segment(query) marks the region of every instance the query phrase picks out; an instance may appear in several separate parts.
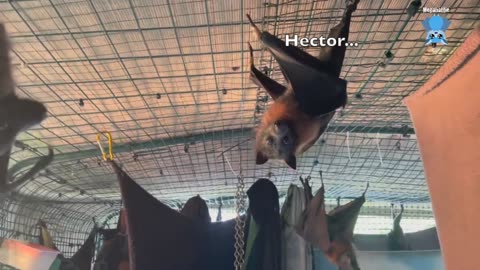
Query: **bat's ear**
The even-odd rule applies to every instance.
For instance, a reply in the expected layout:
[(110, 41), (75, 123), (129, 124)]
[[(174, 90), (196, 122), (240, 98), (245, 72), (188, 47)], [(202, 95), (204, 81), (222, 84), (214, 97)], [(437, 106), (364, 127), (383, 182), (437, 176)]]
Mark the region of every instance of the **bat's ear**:
[(430, 24), (428, 23), (430, 20), (430, 18), (426, 18), (426, 19), (422, 21), (423, 28), (425, 28), (425, 30), (430, 31)]
[(266, 156), (261, 152), (257, 152), (256, 155), (256, 164), (259, 165), (266, 163), (268, 161), (268, 157)]
[(295, 170), (296, 170), (296, 159), (295, 155), (292, 154), (288, 159), (285, 159), (285, 161), (289, 167)]

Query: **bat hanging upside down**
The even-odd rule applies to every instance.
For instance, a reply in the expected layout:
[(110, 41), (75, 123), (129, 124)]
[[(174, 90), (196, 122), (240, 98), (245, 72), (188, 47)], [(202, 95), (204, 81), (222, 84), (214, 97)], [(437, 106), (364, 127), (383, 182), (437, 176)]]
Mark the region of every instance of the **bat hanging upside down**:
[(50, 147), (48, 156), (43, 157), (26, 173), (15, 179), (8, 171), (8, 165), (12, 148), (16, 141), (17, 135), (22, 132), (43, 121), (47, 115), (47, 110), (42, 103), (29, 99), (19, 98), (15, 93), (15, 82), (14, 82), (10, 56), (10, 45), (5, 25), (0, 23), (0, 193), (8, 192), (12, 191), (33, 177), (39, 172), (47, 167), (53, 159), (53, 151)]
[(409, 249), (407, 240), (402, 228), (400, 224), (404, 210), (404, 208), (403, 204), (400, 205), (401, 209), (400, 213), (397, 215), (395, 215), (394, 206), (392, 203), (391, 207), (393, 222), (393, 227), (392, 231), (387, 234), (387, 246), (389, 250), (407, 250)]
[(309, 178), (306, 179), (300, 178), (306, 194), (306, 206), (296, 227), (297, 233), (314, 246), (322, 251), (330, 262), (338, 266), (340, 270), (361, 270), (356, 257), (355, 252), (352, 244), (355, 226), (361, 209), (365, 201), (365, 195), (369, 187), (369, 183), (361, 196), (346, 204), (339, 206), (332, 210), (327, 215), (325, 208), (324, 196), (325, 190), (323, 182), (321, 187), (313, 197), (311, 193), (311, 187), (308, 182)]
[(359, 0), (348, 0), (341, 22), (330, 30), (329, 38), (341, 39), (345, 41), (342, 45), (333, 47), (321, 47), (319, 56), (315, 57), (294, 46), (286, 46), (285, 42), (267, 32), (261, 32), (247, 13), (247, 15), (255, 34), (272, 54), (278, 63), (287, 82), (287, 86), (282, 85), (270, 78), (255, 67), (252, 48), (249, 43), (250, 55), (250, 73), (252, 81), (260, 87), (264, 88), (272, 98), (274, 102), (266, 112), (256, 132), (256, 164), (264, 164), (270, 159), (277, 159), (284, 160), (291, 168), (296, 169), (296, 156), (303, 153), (311, 147), (326, 129), (328, 124), (335, 114), (335, 110), (346, 105), (347, 99), (346, 81), (339, 78), (343, 64), (346, 48), (345, 43), (348, 39), (351, 16), (356, 9)]

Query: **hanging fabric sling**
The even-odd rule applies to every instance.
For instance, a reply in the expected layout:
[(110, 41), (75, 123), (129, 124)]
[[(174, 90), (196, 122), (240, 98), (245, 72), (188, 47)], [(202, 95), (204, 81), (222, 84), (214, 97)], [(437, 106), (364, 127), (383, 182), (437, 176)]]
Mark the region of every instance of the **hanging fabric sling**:
[(287, 196), (282, 208), (282, 266), (281, 270), (312, 270), (313, 256), (313, 247), (303, 239), (295, 230), (295, 226), (300, 219), (302, 213), (306, 206), (305, 195), (303, 188), (300, 188), (293, 184), (288, 188)]
[[(280, 269), (281, 259), (280, 244), (281, 246), (281, 224), (279, 206), (279, 199), (278, 192), (274, 184), (268, 179), (261, 178), (254, 183), (247, 192), (249, 200), (248, 217), (250, 221), (254, 220), (254, 226), (258, 226), (258, 231), (255, 236), (249, 231), (247, 243), (253, 241), (250, 252), (247, 245), (247, 251), (250, 255), (246, 258), (245, 265), (245, 270), (252, 270), (258, 269), (267, 270), (276, 270)], [(255, 239), (250, 240), (251, 236)]]
[[(245, 215), (240, 215), (237, 219), (224, 222), (206, 224), (185, 216), (157, 200), (133, 180), (115, 163), (112, 147), (112, 138), (110, 133), (104, 133), (108, 139), (109, 147), (108, 153), (103, 148), (100, 141), (101, 135), (97, 136), (99, 146), (102, 152), (102, 158), (111, 165), (119, 182), (122, 199), (125, 207), (130, 265), (130, 270), (168, 269), (183, 270), (223, 270), (234, 269), (235, 255), (235, 235), (244, 236), (245, 230), (238, 231), (238, 224), (245, 221)], [(242, 245), (241, 252), (245, 251)]]

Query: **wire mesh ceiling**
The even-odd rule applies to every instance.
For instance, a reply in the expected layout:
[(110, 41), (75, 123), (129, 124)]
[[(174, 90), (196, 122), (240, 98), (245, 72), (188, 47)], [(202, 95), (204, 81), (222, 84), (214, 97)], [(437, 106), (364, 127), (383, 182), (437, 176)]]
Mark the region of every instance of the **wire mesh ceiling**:
[[(409, 115), (401, 100), (420, 87), (442, 65), (461, 43), (478, 21), (480, 13), (479, 1), (424, 1), (424, 7), (449, 7), (448, 46), (424, 47), (425, 31), (421, 23), (428, 15), (421, 12), (411, 17), (406, 13), (409, 1), (389, 0), (361, 1), (353, 17), (350, 38), (360, 46), (348, 49), (342, 76), (348, 81), (349, 104), (331, 123), (326, 134), (300, 159), (297, 171), (290, 170), (280, 162), (270, 162), (261, 166), (256, 166), (251, 141), (254, 128), (269, 102), (265, 93), (250, 82), (247, 66), (247, 40), (254, 46), (257, 65), (275, 79), (283, 80), (279, 67), (251, 34), (244, 14), (249, 13), (262, 28), (283, 38), (287, 34), (311, 37), (325, 36), (340, 18), (345, 1), (285, 0), (270, 1), (118, 0), (101, 1), (59, 0), (23, 1), (0, 1), (0, 21), (4, 22), (13, 42), (13, 58), (19, 95), (45, 102), (50, 116), (38, 127), (23, 133), (19, 138), (25, 145), (14, 150), (10, 167), (20, 174), (51, 146), (55, 148), (55, 161), (48, 169), (2, 201), (0, 237), (35, 237), (32, 227), (40, 217), (49, 223), (61, 249), (69, 253), (87, 236), (92, 217), (105, 218), (120, 207), (120, 193), (114, 174), (101, 160), (94, 136), (101, 131), (110, 131), (114, 137), (116, 158), (135, 180), (161, 201), (173, 206), (198, 193), (214, 208), (219, 197), (227, 201), (235, 194), (236, 174), (243, 173), (248, 186), (260, 177), (271, 177), (282, 195), (302, 175), (311, 175), (318, 189), (319, 171), (323, 170), (327, 198), (349, 198), (359, 195), (369, 181), (370, 188), (365, 216), (386, 216), (390, 202), (410, 203), (405, 214), (433, 220), (422, 165)], [(384, 66), (380, 65), (389, 49), (394, 55), (393, 61)], [(390, 225), (380, 224), (378, 228), (384, 230)], [(318, 48), (307, 48), (313, 55)]]

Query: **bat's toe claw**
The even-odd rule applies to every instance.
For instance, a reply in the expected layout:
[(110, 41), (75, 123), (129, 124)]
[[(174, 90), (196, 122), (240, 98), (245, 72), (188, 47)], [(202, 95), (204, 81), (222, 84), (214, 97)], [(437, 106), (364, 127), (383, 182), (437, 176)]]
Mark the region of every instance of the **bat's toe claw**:
[(260, 30), (256, 25), (251, 18), (249, 14), (246, 14), (246, 15), (253, 30), (255, 35), (258, 39), (261, 39), (261, 32)]
[(360, 0), (346, 0), (346, 5), (348, 10), (352, 12), (356, 11), (357, 7), (358, 4)]

